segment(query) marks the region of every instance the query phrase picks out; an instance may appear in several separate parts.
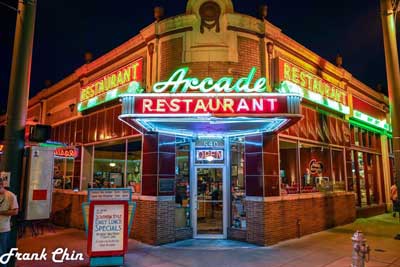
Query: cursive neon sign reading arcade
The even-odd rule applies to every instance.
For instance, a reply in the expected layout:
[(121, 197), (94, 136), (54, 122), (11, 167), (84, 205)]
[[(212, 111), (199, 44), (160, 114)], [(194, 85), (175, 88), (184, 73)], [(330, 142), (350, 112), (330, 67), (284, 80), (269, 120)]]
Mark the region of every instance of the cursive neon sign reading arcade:
[(189, 91), (198, 91), (204, 93), (208, 93), (212, 92), (217, 93), (262, 93), (267, 91), (267, 79), (264, 77), (257, 79), (252, 86), (252, 81), (254, 78), (256, 71), (255, 66), (251, 69), (247, 77), (239, 78), (235, 83), (233, 77), (222, 77), (218, 80), (214, 81), (212, 77), (207, 77), (201, 80), (193, 77), (186, 77), (190, 68), (184, 67), (175, 71), (170, 77), (168, 81), (159, 82), (153, 85), (153, 92), (158, 93), (163, 93), (167, 92), (174, 93), (185, 93)]

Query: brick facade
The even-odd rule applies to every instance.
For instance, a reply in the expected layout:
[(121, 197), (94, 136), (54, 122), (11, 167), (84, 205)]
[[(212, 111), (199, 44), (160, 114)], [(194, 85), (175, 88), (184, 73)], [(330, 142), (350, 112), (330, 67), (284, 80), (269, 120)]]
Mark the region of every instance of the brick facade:
[(348, 208), (355, 206), (355, 197), (353, 193), (339, 193), (328, 195), (323, 194), (313, 194), (283, 198), (267, 198), (266, 200), (256, 199), (246, 201), (247, 221), (247, 232), (246, 241), (252, 243), (263, 245), (272, 245), (285, 240), (296, 238), (313, 233), (325, 230), (339, 225), (343, 225), (354, 221), (356, 217), (356, 212), (354, 208)]
[(261, 65), (260, 42), (256, 40), (244, 37), (238, 37), (238, 50), (239, 62), (215, 62), (211, 61), (205, 62), (193, 62), (187, 63), (183, 62), (182, 54), (183, 44), (183, 37), (180, 37), (162, 42), (161, 47), (161, 57), (160, 80), (167, 80), (171, 74), (178, 68), (184, 66), (188, 66), (190, 69), (189, 75), (202, 79), (206, 77), (210, 77), (214, 79), (219, 79), (220, 77), (229, 75), (237, 79), (241, 77), (246, 77), (252, 67), (257, 67), (257, 71), (255, 76), (255, 80), (261, 77)]

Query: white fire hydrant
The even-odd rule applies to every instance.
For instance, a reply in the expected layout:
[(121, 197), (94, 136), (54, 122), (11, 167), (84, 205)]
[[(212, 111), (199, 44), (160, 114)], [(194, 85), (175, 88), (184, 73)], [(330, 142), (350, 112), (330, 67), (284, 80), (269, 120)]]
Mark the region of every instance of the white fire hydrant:
[(360, 231), (356, 231), (353, 236), (352, 239), (353, 248), (352, 255), (352, 262), (351, 267), (365, 267), (365, 262), (369, 262), (369, 257), (370, 249), (369, 247), (366, 243), (366, 239), (364, 238), (364, 234)]

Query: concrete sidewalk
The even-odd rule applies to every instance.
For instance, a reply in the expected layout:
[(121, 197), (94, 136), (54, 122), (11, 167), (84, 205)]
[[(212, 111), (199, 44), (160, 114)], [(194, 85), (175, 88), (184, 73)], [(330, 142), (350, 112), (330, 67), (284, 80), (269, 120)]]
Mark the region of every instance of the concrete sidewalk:
[[(400, 267), (400, 241), (393, 238), (395, 234), (400, 233), (400, 220), (393, 218), (390, 213), (366, 219), (359, 219), (352, 224), (310, 235), (298, 239), (286, 241), (270, 247), (258, 247), (244, 243), (213, 241), (186, 241), (185, 247), (178, 244), (170, 244), (162, 246), (151, 246), (131, 240), (129, 242), (129, 251), (125, 258), (127, 266), (143, 267), (204, 266), (208, 267), (221, 266), (249, 267), (253, 266), (290, 267), (312, 267), (316, 266), (337, 267), (351, 266), (351, 236), (357, 229), (363, 231), (371, 248), (371, 258), (368, 267)], [(86, 240), (83, 232), (72, 229), (61, 229), (56, 232), (33, 238), (32, 237), (21, 239), (18, 244), (20, 252), (40, 252), (44, 246), (50, 252), (60, 247), (67, 247), (78, 252), (86, 252)], [(88, 260), (85, 253), (85, 261), (79, 262), (68, 262), (61, 264), (52, 263), (50, 259), (42, 263), (24, 261), (18, 262), (18, 266), (88, 266)]]

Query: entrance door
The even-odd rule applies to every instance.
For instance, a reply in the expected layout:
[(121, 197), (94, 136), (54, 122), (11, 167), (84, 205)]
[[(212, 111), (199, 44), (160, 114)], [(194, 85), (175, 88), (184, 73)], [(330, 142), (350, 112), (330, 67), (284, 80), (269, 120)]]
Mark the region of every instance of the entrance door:
[(193, 212), (194, 226), (194, 236), (197, 238), (226, 238), (226, 215), (227, 217), (225, 198), (226, 200), (225, 179), (225, 168), (221, 167), (207, 166), (195, 167), (196, 174), (195, 181), (196, 183), (194, 187), (195, 191), (195, 203)]

